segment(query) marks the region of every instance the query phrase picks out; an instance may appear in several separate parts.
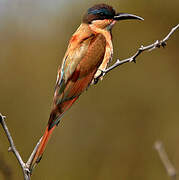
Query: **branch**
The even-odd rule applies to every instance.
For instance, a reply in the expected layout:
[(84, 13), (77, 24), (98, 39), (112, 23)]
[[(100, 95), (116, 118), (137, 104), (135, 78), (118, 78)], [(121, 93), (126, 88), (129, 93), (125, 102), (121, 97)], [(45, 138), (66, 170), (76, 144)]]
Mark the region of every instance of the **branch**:
[(156, 142), (155, 142), (154, 146), (159, 155), (160, 158), (167, 172), (167, 173), (172, 180), (176, 180), (176, 175), (177, 175), (176, 171), (174, 167), (169, 159), (167, 154), (162, 143), (163, 142), (158, 141)]
[[(36, 145), (28, 160), (26, 164), (26, 166), (29, 170), (30, 172), (30, 166), (33, 160), (39, 145), (42, 139), (42, 136)], [(32, 173), (31, 171), (30, 173)]]
[(21, 157), (14, 144), (14, 142), (11, 135), (5, 122), (5, 119), (6, 117), (0, 114), (0, 122), (4, 130), (9, 142), (10, 146), (8, 150), (8, 151), (12, 151), (14, 154), (20, 165), (23, 172), (24, 178), (26, 180), (30, 180), (30, 177), (28, 169), (27, 170), (26, 165), (23, 161)]
[(166, 46), (166, 42), (170, 37), (177, 29), (178, 27), (179, 29), (179, 24), (177, 25), (171, 29), (171, 30), (164, 39), (160, 40), (160, 41), (158, 40), (152, 44), (151, 44), (147, 46), (145, 46), (141, 45), (141, 46), (136, 53), (132, 56), (126, 59), (122, 60), (117, 59), (117, 61), (111, 66), (105, 70), (101, 70), (101, 74), (94, 79), (94, 83), (96, 84), (100, 78), (101, 77), (105, 76), (105, 74), (106, 74), (115, 68), (119, 66), (128, 62), (132, 62), (136, 63), (136, 58), (143, 52), (149, 50), (147, 51), (151, 51), (157, 48), (164, 47)]
[(13, 152), (15, 156), (18, 161), (19, 165), (20, 165), (23, 172), (24, 178), (24, 180), (30, 180), (30, 177), (31, 173), (29, 169), (29, 167), (34, 156), (40, 143), (41, 139), (39, 141), (35, 147), (28, 160), (25, 164), (21, 157), (15, 146), (14, 142), (10, 133), (6, 124), (5, 119), (7, 117), (3, 116), (0, 112), (0, 123), (2, 126), (8, 139), (10, 146), (8, 149), (8, 151), (12, 151)]

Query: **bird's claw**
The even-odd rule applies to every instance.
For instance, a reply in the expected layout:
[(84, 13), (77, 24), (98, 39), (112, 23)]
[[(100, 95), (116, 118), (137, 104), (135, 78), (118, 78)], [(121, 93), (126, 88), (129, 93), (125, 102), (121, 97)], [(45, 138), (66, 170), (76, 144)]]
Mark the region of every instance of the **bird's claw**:
[(162, 46), (163, 48), (168, 44), (164, 41), (159, 41), (155, 42), (157, 43), (156, 47), (159, 48)]
[(94, 77), (93, 84), (97, 84), (100, 78), (102, 78), (105, 74), (104, 70), (98, 69), (100, 72), (100, 73), (95, 79)]
[(167, 44), (164, 40), (162, 43), (161, 41), (161, 46), (164, 48)]

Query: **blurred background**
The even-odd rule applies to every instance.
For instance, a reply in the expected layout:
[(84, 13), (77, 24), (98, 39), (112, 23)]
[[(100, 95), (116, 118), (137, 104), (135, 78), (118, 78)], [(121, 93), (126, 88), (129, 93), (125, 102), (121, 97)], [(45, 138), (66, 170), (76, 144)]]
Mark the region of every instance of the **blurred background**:
[[(153, 146), (156, 140), (161, 140), (165, 145), (167, 152), (175, 167), (179, 170), (179, 65), (178, 57), (179, 53), (179, 30), (171, 36), (165, 49), (160, 49), (145, 53), (138, 58), (137, 64), (129, 63), (115, 69), (106, 76), (103, 81), (88, 89), (65, 115), (61, 123), (54, 133), (41, 162), (35, 170), (32, 179), (37, 180), (61, 179), (66, 180), (114, 180), (118, 179), (133, 180), (169, 179), (156, 151)], [(146, 45), (164, 37), (172, 27), (179, 23), (179, 0), (153, 0), (148, 1), (140, 0), (102, 0), (81, 1), (49, 0), (0, 0), (0, 112), (7, 117), (7, 123), (16, 145), (24, 160), (28, 158), (32, 150), (44, 131), (49, 116), (58, 66), (61, 62), (70, 38), (81, 22), (81, 17), (87, 9), (97, 3), (106, 3), (112, 5), (117, 11), (136, 14), (144, 18), (145, 22), (133, 21), (124, 21), (117, 24), (113, 30), (114, 56), (114, 62), (116, 58), (126, 58), (133, 54), (141, 44)], [(0, 179), (11, 180), (23, 179), (21, 170), (13, 154), (7, 152), (9, 144), (1, 127), (0, 130)]]

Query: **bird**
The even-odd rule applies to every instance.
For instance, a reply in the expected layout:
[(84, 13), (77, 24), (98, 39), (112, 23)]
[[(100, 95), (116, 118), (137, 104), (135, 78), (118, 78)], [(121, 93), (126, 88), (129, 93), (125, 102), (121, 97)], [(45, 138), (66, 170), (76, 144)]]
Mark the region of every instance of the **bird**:
[(113, 7), (109, 5), (105, 4), (96, 4), (88, 9), (83, 16), (81, 25), (78, 28), (69, 41), (69, 43), (61, 65), (58, 69), (57, 77), (52, 105), (52, 107), (47, 126), (41, 140), (36, 152), (30, 165), (30, 171), (32, 171), (36, 165), (41, 159), (47, 144), (52, 133), (59, 123), (61, 119), (64, 114), (74, 103), (79, 97), (94, 81), (99, 75), (102, 72), (107, 68), (108, 64), (112, 58), (113, 54), (112, 33), (112, 28), (118, 21), (132, 19), (143, 20), (143, 18), (139, 16), (133, 14), (123, 13), (117, 13)]

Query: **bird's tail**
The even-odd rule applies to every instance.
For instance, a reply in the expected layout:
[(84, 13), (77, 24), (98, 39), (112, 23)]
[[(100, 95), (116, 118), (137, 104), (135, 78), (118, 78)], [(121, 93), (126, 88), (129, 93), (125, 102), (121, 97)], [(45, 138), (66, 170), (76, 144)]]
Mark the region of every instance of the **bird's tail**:
[[(55, 107), (52, 111), (50, 115), (49, 122), (48, 120), (48, 125), (43, 136), (42, 135), (42, 140), (41, 140), (36, 152), (30, 165), (29, 169), (31, 173), (35, 166), (39, 163), (41, 159), (47, 144), (51, 135), (55, 128), (58, 124), (62, 116), (71, 106), (78, 98), (78, 96), (68, 101), (63, 102), (60, 107), (58, 106)], [(60, 109), (60, 113), (58, 113), (59, 109)]]
[(32, 172), (32, 171), (36, 165), (37, 164), (39, 163), (45, 150), (45, 149), (50, 137), (56, 126), (57, 125), (53, 126), (50, 130), (48, 126), (47, 127), (40, 143), (36, 152), (36, 154), (35, 154), (33, 159), (30, 165), (30, 172)]

